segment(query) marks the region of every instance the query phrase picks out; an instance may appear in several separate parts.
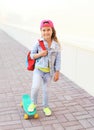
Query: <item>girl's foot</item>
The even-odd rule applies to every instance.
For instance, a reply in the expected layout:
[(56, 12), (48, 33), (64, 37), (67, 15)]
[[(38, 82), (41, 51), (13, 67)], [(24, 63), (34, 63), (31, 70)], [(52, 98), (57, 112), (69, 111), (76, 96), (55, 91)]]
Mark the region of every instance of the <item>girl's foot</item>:
[(50, 108), (49, 107), (45, 107), (44, 109), (43, 107), (43, 111), (45, 114), (45, 116), (50, 116), (52, 113)]
[(33, 112), (36, 107), (37, 106), (33, 103), (31, 104), (30, 104), (28, 108), (28, 112)]

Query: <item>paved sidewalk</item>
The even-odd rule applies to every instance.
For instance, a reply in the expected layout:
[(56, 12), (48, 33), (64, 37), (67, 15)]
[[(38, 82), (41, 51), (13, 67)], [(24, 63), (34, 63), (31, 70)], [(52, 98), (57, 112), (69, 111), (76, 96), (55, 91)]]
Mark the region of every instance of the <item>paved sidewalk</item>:
[(40, 118), (38, 119), (34, 119), (32, 118), (28, 120), (24, 120), (23, 116), (24, 112), (20, 105), (22, 95), (26, 93), (30, 94), (31, 87), (32, 81), (32, 72), (28, 72), (25, 67), (25, 57), (27, 53), (28, 49), (23, 46), (19, 43), (10, 37), (4, 32), (0, 29), (0, 130), (94, 130), (94, 98), (78, 86), (75, 84), (62, 74), (60, 76), (60, 80), (56, 83), (52, 82), (52, 86), (49, 88), (50, 106), (52, 109), (52, 116), (48, 117), (45, 117), (43, 112), (42, 111), (42, 96), (41, 91), (40, 91), (38, 103), (38, 111)]

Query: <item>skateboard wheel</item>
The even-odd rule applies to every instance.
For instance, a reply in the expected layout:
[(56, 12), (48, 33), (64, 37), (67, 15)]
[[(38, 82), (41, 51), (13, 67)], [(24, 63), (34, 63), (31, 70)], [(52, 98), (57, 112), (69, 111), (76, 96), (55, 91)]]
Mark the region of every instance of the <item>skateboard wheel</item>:
[(20, 106), (23, 107), (23, 103), (21, 101)]
[(38, 119), (39, 117), (40, 116), (36, 113), (34, 116), (34, 119)]
[(24, 119), (28, 119), (30, 117), (26, 114), (24, 114)]

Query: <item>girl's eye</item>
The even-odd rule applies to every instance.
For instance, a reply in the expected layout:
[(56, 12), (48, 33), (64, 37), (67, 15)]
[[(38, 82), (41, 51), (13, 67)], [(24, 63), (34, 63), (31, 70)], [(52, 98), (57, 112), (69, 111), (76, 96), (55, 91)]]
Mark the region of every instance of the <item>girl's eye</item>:
[(46, 30), (49, 31), (50, 31), (50, 29)]
[(41, 30), (44, 32), (45, 32), (45, 29)]

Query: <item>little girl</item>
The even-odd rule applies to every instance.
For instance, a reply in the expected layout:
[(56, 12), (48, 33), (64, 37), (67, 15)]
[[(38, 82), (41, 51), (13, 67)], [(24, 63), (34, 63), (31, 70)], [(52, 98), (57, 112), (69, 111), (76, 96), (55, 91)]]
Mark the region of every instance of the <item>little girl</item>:
[(52, 77), (56, 82), (59, 78), (60, 68), (61, 63), (61, 59), (60, 46), (57, 38), (56, 33), (53, 22), (50, 20), (43, 20), (40, 25), (41, 36), (40, 40), (42, 40), (43, 41), (46, 48), (46, 50), (42, 50), (42, 49), (39, 44), (39, 41), (36, 42), (31, 52), (31, 55), (30, 55), (32, 59), (36, 59), (35, 68), (33, 72), (32, 90), (31, 91), (31, 99), (33, 102), (33, 103), (29, 105), (28, 110), (30, 112), (34, 111), (34, 108), (35, 110), (37, 104), (37, 100), (38, 94), (40, 87), (42, 87), (43, 93), (43, 111), (46, 116), (48, 116), (52, 114), (50, 107), (49, 109), (48, 100), (48, 95), (47, 91), (50, 85)]

